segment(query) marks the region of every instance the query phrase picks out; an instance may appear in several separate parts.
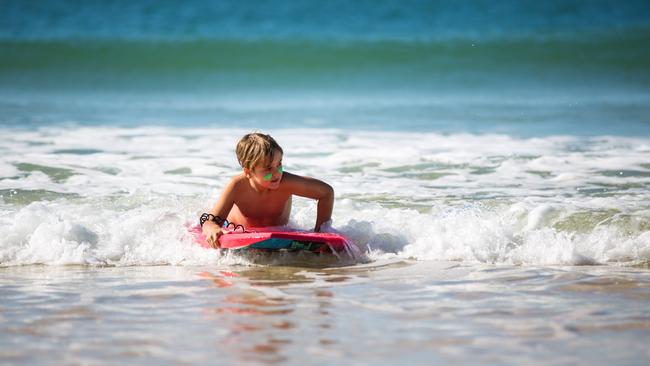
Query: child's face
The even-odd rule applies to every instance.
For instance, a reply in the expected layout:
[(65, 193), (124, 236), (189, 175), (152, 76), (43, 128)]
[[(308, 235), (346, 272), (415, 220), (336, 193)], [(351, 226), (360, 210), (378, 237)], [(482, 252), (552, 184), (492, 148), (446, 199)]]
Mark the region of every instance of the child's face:
[(259, 164), (252, 169), (251, 170), (251, 177), (258, 185), (268, 189), (275, 189), (279, 187), (282, 176), (282, 153), (276, 150), (273, 155), (273, 159)]

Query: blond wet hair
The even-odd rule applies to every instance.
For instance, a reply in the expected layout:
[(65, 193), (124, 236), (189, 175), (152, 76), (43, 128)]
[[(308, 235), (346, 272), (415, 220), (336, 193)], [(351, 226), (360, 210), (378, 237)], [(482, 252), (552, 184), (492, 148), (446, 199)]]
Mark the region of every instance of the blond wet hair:
[(257, 166), (260, 162), (265, 162), (272, 161), (275, 150), (283, 153), (282, 149), (276, 141), (270, 135), (259, 133), (250, 133), (243, 136), (239, 141), (236, 148), (236, 155), (240, 165), (244, 168), (248, 169), (252, 169)]

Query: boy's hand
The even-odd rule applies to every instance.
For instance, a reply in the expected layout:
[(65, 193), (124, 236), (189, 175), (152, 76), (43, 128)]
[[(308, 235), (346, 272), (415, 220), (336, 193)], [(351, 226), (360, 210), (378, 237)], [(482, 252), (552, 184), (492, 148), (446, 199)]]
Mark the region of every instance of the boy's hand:
[(216, 249), (219, 248), (219, 244), (218, 239), (223, 233), (222, 228), (217, 225), (213, 222), (209, 221), (206, 221), (203, 226), (202, 231), (206, 239), (206, 241), (211, 247)]

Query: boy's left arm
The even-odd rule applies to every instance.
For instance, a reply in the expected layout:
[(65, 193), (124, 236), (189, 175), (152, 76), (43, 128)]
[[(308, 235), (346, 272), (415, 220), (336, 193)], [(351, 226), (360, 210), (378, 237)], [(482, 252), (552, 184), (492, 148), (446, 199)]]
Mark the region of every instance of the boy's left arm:
[(292, 194), (317, 200), (317, 216), (314, 231), (319, 232), (322, 224), (330, 220), (332, 215), (334, 200), (334, 191), (332, 187), (326, 183), (317, 179), (308, 177), (304, 177), (285, 172), (283, 178), (285, 184)]

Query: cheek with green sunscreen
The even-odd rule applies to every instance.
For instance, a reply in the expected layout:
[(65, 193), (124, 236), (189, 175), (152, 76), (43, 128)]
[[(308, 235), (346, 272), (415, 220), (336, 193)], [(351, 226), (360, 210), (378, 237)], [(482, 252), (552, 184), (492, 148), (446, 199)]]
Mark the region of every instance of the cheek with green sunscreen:
[[(265, 181), (270, 181), (272, 179), (273, 175), (273, 173), (269, 173), (265, 175), (264, 174), (263, 179)], [(278, 167), (277, 170), (278, 173), (283, 173), (283, 169), (282, 167)]]

